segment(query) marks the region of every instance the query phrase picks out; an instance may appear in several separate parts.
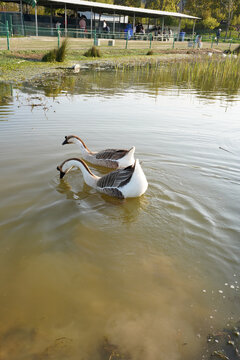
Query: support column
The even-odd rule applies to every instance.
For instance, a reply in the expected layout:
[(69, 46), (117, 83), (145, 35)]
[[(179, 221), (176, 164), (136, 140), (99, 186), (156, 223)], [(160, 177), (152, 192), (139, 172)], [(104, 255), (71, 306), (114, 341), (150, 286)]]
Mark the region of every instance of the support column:
[(101, 34), (101, 23), (100, 25), (101, 18), (101, 14), (99, 14), (99, 21), (98, 28), (100, 31)]
[(66, 2), (65, 5), (65, 36), (67, 36), (67, 11)]
[(38, 36), (38, 26), (37, 11), (37, 3), (35, 6), (35, 22), (36, 32), (36, 36)]
[(53, 17), (52, 4), (50, 7), (50, 20), (51, 34), (53, 37)]
[(78, 27), (78, 9), (76, 9), (75, 14), (76, 19), (75, 24), (76, 30)]
[(135, 18), (135, 14), (134, 12), (133, 23), (133, 31), (134, 33), (136, 19)]
[(24, 29), (23, 14), (23, 7), (22, 0), (20, 0), (20, 5), (21, 19), (22, 34), (24, 37), (25, 33), (24, 35)]
[(119, 15), (119, 34), (121, 31), (121, 15)]
[(113, 24), (113, 32), (115, 35), (115, 13), (114, 11)]
[(193, 26), (193, 30), (192, 35), (194, 39), (194, 35), (195, 29), (196, 19), (194, 19)]
[(94, 11), (94, 28), (96, 31), (96, 13)]
[(178, 34), (177, 38), (179, 42), (179, 36), (181, 28), (181, 17), (179, 20)]
[(90, 25), (91, 29), (91, 37), (92, 37), (93, 23), (93, 12), (91, 7), (91, 21)]
[(162, 19), (162, 40), (163, 42), (163, 38), (164, 26), (164, 16)]

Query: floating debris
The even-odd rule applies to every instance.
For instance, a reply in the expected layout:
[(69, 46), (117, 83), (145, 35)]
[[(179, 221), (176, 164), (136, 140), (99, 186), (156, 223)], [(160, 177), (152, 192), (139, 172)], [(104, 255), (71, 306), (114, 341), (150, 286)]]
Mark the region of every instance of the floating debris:
[(239, 339), (240, 331), (240, 321), (234, 327), (227, 324), (225, 329), (219, 332), (208, 335), (207, 340), (207, 350), (205, 355), (208, 360), (212, 359), (213, 357), (217, 359), (228, 360), (236, 360), (240, 359), (239, 349), (240, 347), (240, 337)]
[(116, 345), (110, 343), (107, 337), (104, 337), (104, 340), (102, 345), (100, 349), (101, 358), (105, 360), (130, 360), (130, 356), (126, 354), (121, 353), (119, 349)]
[(225, 355), (220, 351), (214, 351), (212, 355), (213, 356), (215, 356), (223, 360), (230, 360), (229, 357), (228, 357)]

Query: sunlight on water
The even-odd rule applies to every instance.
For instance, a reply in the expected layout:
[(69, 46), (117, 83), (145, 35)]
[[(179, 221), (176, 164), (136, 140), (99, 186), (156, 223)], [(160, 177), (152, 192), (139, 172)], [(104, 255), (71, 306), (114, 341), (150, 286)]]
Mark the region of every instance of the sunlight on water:
[[(239, 217), (240, 207), (238, 199), (240, 180), (239, 156), (240, 152), (239, 94), (221, 89), (215, 92), (181, 86), (148, 76), (141, 73), (86, 72), (73, 77), (64, 76), (22, 85), (15, 89), (5, 84), (1, 92), (5, 94), (0, 104), (0, 160), (1, 172), (0, 195), (0, 281), (1, 285), (0, 304), (0, 358), (8, 360), (43, 359), (109, 359), (113, 350), (106, 352), (106, 344), (122, 354), (119, 358), (158, 360), (158, 359), (187, 360), (207, 358), (207, 335), (235, 325), (239, 318)], [(56, 168), (66, 158), (80, 155), (77, 146), (61, 145), (65, 135), (74, 134), (81, 136), (91, 150), (116, 147), (129, 148), (134, 145), (150, 186), (145, 195), (137, 199), (119, 200), (102, 195), (84, 184), (80, 170), (72, 171), (60, 180)], [(107, 174), (107, 169), (89, 165), (96, 175)]]

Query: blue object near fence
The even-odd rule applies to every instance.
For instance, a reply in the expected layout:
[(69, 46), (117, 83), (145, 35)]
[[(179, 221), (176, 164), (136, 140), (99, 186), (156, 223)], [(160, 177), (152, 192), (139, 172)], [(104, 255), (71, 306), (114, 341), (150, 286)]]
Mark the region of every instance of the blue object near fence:
[(186, 33), (182, 31), (179, 33), (179, 41), (184, 41), (185, 35)]
[(127, 39), (129, 40), (133, 35), (133, 31), (132, 26), (131, 24), (127, 24), (126, 28), (124, 30), (125, 35), (125, 39), (129, 38)]

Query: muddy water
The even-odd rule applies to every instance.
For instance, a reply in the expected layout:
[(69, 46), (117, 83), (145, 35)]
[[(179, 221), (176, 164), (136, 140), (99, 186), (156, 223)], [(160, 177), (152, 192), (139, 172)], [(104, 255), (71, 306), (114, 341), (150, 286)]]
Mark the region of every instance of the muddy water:
[[(160, 359), (183, 360), (197, 359), (206, 354), (206, 336), (235, 323), (239, 317), (239, 285), (240, 279), (239, 252), (240, 174), (239, 161), (240, 151), (239, 94), (225, 89), (214, 91), (166, 82), (155, 83), (142, 73), (85, 72), (78, 75), (46, 79), (14, 88), (4, 85), (0, 106), (0, 164), (1, 170), (0, 201), (0, 357), (4, 359), (109, 359), (102, 351), (104, 341), (115, 344), (121, 353), (134, 359), (156, 360)], [(84, 184), (80, 171), (72, 171), (61, 181), (55, 167), (65, 159), (79, 154), (77, 147), (60, 145), (65, 135), (76, 134), (83, 138), (89, 148), (93, 150), (116, 147), (128, 148), (134, 145), (149, 183), (147, 193), (140, 198), (121, 201), (103, 196)], [(90, 166), (97, 175), (106, 173), (106, 169)]]

